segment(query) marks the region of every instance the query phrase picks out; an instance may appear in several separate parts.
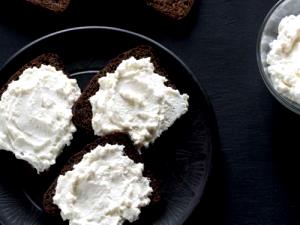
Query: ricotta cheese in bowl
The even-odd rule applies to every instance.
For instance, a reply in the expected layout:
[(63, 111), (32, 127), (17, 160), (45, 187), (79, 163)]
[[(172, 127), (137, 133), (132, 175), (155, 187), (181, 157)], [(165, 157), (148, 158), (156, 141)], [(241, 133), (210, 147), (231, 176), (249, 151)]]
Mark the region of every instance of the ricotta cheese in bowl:
[(270, 76), (271, 82), (275, 90), (280, 94), (286, 97), (296, 103), (300, 105), (300, 16), (291, 15), (282, 19), (279, 25), (278, 30), (278, 35), (276, 39), (270, 43), (270, 50), (267, 56), (267, 63), (268, 65), (267, 70)]
[(19, 159), (25, 160), (33, 166), (39, 173), (48, 169), (51, 165), (55, 164), (56, 159), (66, 145), (69, 145), (74, 133), (76, 129), (72, 122), (72, 109), (73, 104), (81, 94), (80, 90), (75, 79), (68, 78), (62, 71), (58, 71), (55, 67), (48, 65), (41, 65), (39, 68), (35, 67), (24, 70), (17, 80), (10, 82), (5, 92), (2, 94), (0, 102), (0, 149), (10, 151)]
[(189, 97), (186, 93), (181, 95), (179, 91), (165, 85), (167, 78), (154, 72), (154, 66), (149, 58), (136, 59), (132, 57), (122, 61), (114, 73), (109, 73), (98, 80), (100, 87), (96, 94), (89, 99), (92, 107), (92, 125), (95, 135), (102, 136), (116, 132), (121, 132), (128, 133), (136, 146), (141, 147), (147, 147), (151, 143), (173, 124), (177, 119), (187, 112), (188, 108), (188, 101)]
[(150, 180), (143, 176), (144, 165), (140, 163), (136, 163), (124, 154), (124, 145), (113, 145), (107, 144), (104, 146), (98, 146), (90, 152), (84, 155), (82, 160), (78, 164), (74, 165), (72, 170), (67, 172), (63, 175), (59, 176), (53, 201), (60, 209), (63, 220), (69, 220), (69, 225), (121, 225), (127, 220), (132, 223), (138, 219), (142, 208), (150, 203), (150, 196), (153, 191), (150, 185)]

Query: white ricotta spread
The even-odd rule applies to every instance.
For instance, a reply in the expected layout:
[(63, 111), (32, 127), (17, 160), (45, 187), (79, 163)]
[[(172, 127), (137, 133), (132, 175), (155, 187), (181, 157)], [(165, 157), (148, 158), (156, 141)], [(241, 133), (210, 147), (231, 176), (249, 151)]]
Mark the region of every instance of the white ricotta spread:
[(69, 79), (62, 71), (58, 71), (53, 66), (43, 65), (39, 68), (35, 67), (26, 69), (19, 77), (19, 79), (10, 83), (6, 91), (2, 94), (0, 102), (0, 149), (13, 152), (18, 159), (26, 160), (36, 169), (38, 173), (47, 169), (55, 163), (57, 157), (61, 152), (65, 145), (69, 145), (76, 128), (71, 122), (72, 114), (71, 108), (73, 104), (81, 94), (80, 90), (75, 79)]
[(137, 59), (132, 57), (126, 60), (123, 60), (114, 73), (109, 73), (104, 77), (99, 78), (100, 87), (96, 94), (90, 98), (93, 116), (92, 121), (92, 126), (96, 135), (101, 136), (114, 132), (125, 132), (129, 134), (135, 145), (142, 147), (146, 147), (158, 137), (173, 124), (175, 120), (188, 111), (188, 100), (189, 96), (186, 94), (180, 94), (178, 90), (168, 87), (164, 83), (168, 80), (164, 77), (154, 72), (154, 67), (149, 58)]
[(300, 104), (300, 15), (296, 16), (293, 15), (283, 18), (279, 25), (278, 31), (278, 35), (277, 39), (273, 41), (270, 45), (271, 50), (267, 56), (268, 70), (273, 85), (275, 89), (278, 92), (296, 103)]
[(69, 171), (64, 175), (59, 176), (57, 183), (55, 195), (52, 201), (61, 209), (61, 215), (64, 220), (69, 220), (69, 225), (120, 225), (127, 220), (132, 222), (138, 219), (141, 207), (148, 205), (150, 201), (149, 197), (153, 190), (150, 186), (150, 181), (142, 175), (143, 169), (143, 164), (136, 163), (123, 154), (124, 145), (112, 145), (108, 144), (104, 146), (98, 146), (89, 153), (85, 154), (83, 158), (78, 164), (74, 165), (73, 170)]

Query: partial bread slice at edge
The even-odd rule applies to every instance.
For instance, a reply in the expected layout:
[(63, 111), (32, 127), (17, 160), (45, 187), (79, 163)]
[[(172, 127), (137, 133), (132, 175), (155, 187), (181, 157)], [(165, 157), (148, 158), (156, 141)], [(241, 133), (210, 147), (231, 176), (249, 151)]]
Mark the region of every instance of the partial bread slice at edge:
[(64, 11), (68, 8), (69, 5), (71, 0), (26, 0), (26, 1), (31, 3), (37, 6), (39, 6), (41, 7), (57, 13), (60, 13)]
[[(99, 145), (103, 146), (108, 143), (111, 144), (117, 144), (125, 146), (124, 151), (126, 155), (130, 158), (136, 163), (142, 162), (143, 161), (141, 157), (136, 150), (128, 136), (124, 134), (112, 134), (98, 139), (84, 147), (81, 151), (71, 157), (62, 169), (60, 175), (64, 175), (68, 171), (72, 170), (74, 165), (78, 164), (82, 159), (84, 155), (94, 149)], [(43, 207), (46, 213), (51, 216), (59, 216), (60, 211), (58, 207), (53, 203), (53, 198), (55, 194), (55, 190), (58, 178), (50, 185), (49, 189), (45, 192), (43, 200)], [(150, 198), (152, 204), (156, 203), (160, 201), (160, 196), (159, 185), (158, 181), (154, 177), (149, 169), (145, 166), (144, 172), (144, 176), (148, 177), (150, 180), (150, 184), (153, 190), (153, 192)]]
[[(6, 91), (9, 84), (13, 81), (14, 81), (18, 80), (20, 76), (26, 69), (34, 67), (39, 67), (43, 64), (46, 65), (50, 65), (54, 67), (58, 70), (64, 70), (64, 65), (62, 61), (58, 55), (53, 53), (45, 53), (35, 58), (21, 67), (18, 71), (13, 74), (8, 80), (0, 89), (0, 99), (1, 99), (2, 94)], [(35, 170), (33, 166), (25, 160), (23, 160), (30, 169)], [(42, 172), (45, 173), (46, 171)], [(10, 152), (10, 153), (14, 154), (11, 152)]]
[(194, 0), (143, 0), (147, 3), (146, 4), (162, 14), (168, 17), (173, 19), (178, 20), (182, 19), (188, 15), (194, 3)]
[[(137, 47), (122, 53), (113, 59), (101, 70), (93, 77), (78, 99), (73, 106), (73, 123), (78, 127), (86, 131), (87, 133), (94, 134), (92, 126), (92, 107), (90, 103), (89, 98), (95, 94), (99, 90), (99, 86), (98, 79), (102, 77), (107, 75), (105, 74), (114, 72), (121, 62), (133, 56), (137, 59), (145, 58), (150, 57), (153, 64), (155, 68), (155, 72), (159, 74), (168, 78), (169, 76), (164, 68), (160, 64), (159, 59), (156, 54), (154, 49), (152, 47), (145, 45), (141, 45)], [(169, 80), (166, 85), (170, 86), (175, 87)]]

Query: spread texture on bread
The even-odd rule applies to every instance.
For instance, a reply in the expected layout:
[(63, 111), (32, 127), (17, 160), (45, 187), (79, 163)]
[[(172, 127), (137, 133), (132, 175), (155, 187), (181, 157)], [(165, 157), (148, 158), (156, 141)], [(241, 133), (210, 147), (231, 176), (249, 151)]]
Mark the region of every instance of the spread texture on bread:
[(102, 136), (116, 132), (128, 132), (132, 140), (136, 146), (147, 147), (158, 137), (174, 123), (174, 121), (186, 112), (188, 107), (188, 95), (185, 94), (181, 95), (178, 90), (168, 87), (164, 83), (168, 80), (164, 77), (154, 72), (154, 67), (149, 58), (135, 59), (133, 56), (128, 59), (123, 60), (114, 73), (109, 73), (104, 77), (98, 78), (99, 90), (90, 99), (93, 114), (92, 125), (94, 132), (97, 136)]
[[(81, 127), (92, 130), (95, 135), (102, 136), (116, 132), (127, 133), (137, 148), (147, 147), (166, 130), (179, 118), (188, 111), (188, 95), (182, 94), (177, 90), (168, 85), (168, 80), (163, 70), (158, 71), (158, 61), (153, 52), (152, 47), (140, 46), (125, 53), (109, 64), (114, 67), (109, 71), (105, 68), (91, 82), (85, 90), (73, 109), (75, 123)], [(87, 111), (89, 116), (88, 121), (77, 118)], [(98, 87), (96, 93), (93, 87)], [(99, 84), (95, 86), (94, 82)]]
[[(70, 187), (64, 179), (78, 167), (81, 171), (76, 179), (81, 177), (80, 174), (90, 173), (90, 175), (82, 177), (85, 181), (90, 180), (91, 184), (83, 184), (89, 186), (95, 183), (97, 189), (95, 193), (83, 192), (81, 197), (87, 198), (92, 196), (101, 198), (104, 204), (108, 207), (116, 207), (118, 208), (126, 202), (131, 205), (130, 209), (135, 208), (134, 212), (122, 210), (122, 216), (116, 215), (118, 221), (131, 220), (137, 219), (139, 212), (138, 208), (148, 205), (149, 203), (154, 204), (160, 201), (160, 197), (159, 184), (152, 174), (147, 165), (142, 165), (143, 161), (141, 157), (137, 152), (128, 136), (123, 134), (113, 134), (97, 139), (88, 145), (83, 149), (72, 157), (68, 161), (63, 168), (58, 179), (55, 180), (44, 195), (43, 205), (46, 213), (52, 216), (57, 216), (60, 214), (66, 219), (70, 219), (73, 215), (66, 216), (66, 211), (63, 212), (65, 205), (69, 201), (59, 197), (64, 190), (62, 189)], [(90, 162), (84, 168), (79, 165), (87, 154), (91, 153), (97, 148), (101, 157), (93, 160), (88, 156)], [(111, 202), (105, 198), (114, 198), (122, 192), (125, 196), (130, 193), (133, 186), (137, 187), (132, 196), (139, 201), (133, 203), (131, 197), (125, 199), (121, 196)], [(98, 204), (103, 204), (96, 201), (89, 200), (88, 204), (92, 207)], [(96, 220), (101, 220), (101, 213), (102, 209), (97, 210), (99, 216)], [(90, 171), (97, 169), (102, 172), (96, 176), (96, 173)], [(78, 205), (83, 200), (77, 194)], [(109, 146), (110, 150), (105, 150), (105, 146)], [(94, 178), (100, 178), (100, 181), (94, 181)], [(88, 208), (85, 210), (95, 210), (95, 208)], [(83, 221), (89, 217), (83, 216)], [(99, 182), (104, 185), (98, 187)], [(127, 182), (126, 189), (123, 185)], [(136, 189), (143, 187), (140, 191)], [(123, 168), (126, 164), (128, 168)], [(107, 190), (109, 186), (112, 190)], [(114, 203), (118, 203), (117, 207)], [(116, 153), (117, 148), (119, 152)], [(99, 187), (102, 191), (98, 190)], [(59, 208), (57, 205), (61, 205)]]
[[(56, 159), (66, 145), (69, 145), (74, 133), (76, 129), (72, 122), (72, 112), (71, 108), (81, 93), (76, 80), (69, 78), (63, 71), (50, 64), (57, 56), (49, 54), (50, 55), (44, 55), (32, 61), (31, 66), (27, 66), (13, 76), (9, 82), (5, 85), (1, 91), (0, 110), (0, 149), (12, 152), (18, 158), (26, 161), (40, 173), (48, 169), (51, 165), (55, 164)], [(44, 59), (48, 56), (48, 62), (38, 61)]]
[(141, 211), (141, 208), (147, 206), (150, 202), (150, 196), (153, 190), (150, 185), (150, 180), (143, 176), (144, 165), (141, 163), (136, 163), (124, 154), (124, 145), (115, 144), (115, 145), (107, 144), (103, 146), (99, 145), (90, 152), (84, 155), (82, 159), (78, 164), (74, 165), (73, 169), (60, 176), (57, 181), (56, 189), (53, 201), (60, 209), (63, 220), (68, 220), (70, 225), (87, 225), (100, 224), (121, 225), (126, 221), (133, 222), (137, 220)]

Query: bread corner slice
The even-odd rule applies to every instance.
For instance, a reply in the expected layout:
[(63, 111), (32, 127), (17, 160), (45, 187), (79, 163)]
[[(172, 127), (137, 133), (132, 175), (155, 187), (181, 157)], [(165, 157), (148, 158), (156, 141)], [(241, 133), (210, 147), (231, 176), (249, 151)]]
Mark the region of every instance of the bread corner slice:
[[(76, 154), (72, 156), (62, 169), (60, 175), (64, 175), (68, 171), (72, 170), (74, 165), (78, 164), (82, 159), (85, 154), (93, 150), (99, 145), (103, 146), (106, 144), (119, 144), (125, 146), (124, 151), (126, 155), (130, 158), (136, 163), (142, 162), (143, 161), (141, 157), (133, 145), (130, 139), (127, 135), (118, 133), (120, 134), (113, 134), (97, 139), (93, 142), (84, 147), (81, 151)], [(58, 217), (60, 213), (59, 208), (53, 203), (53, 199), (55, 192), (58, 177), (50, 186), (48, 190), (45, 193), (43, 197), (43, 207), (45, 212), (49, 215), (54, 217)], [(151, 202), (150, 206), (159, 202), (161, 198), (160, 197), (160, 186), (158, 181), (150, 170), (145, 165), (144, 176), (150, 178), (150, 184), (153, 190), (153, 194), (150, 196)]]
[(56, 13), (60, 13), (66, 10), (68, 7), (70, 3), (70, 0), (26, 0), (26, 1), (31, 3), (37, 6), (39, 6)]
[(146, 4), (162, 14), (172, 19), (176, 20), (180, 20), (187, 16), (189, 13), (194, 3), (194, 0), (167, 0), (169, 1), (163, 0), (145, 0)]
[[(150, 46), (146, 45), (141, 45), (120, 54), (109, 62), (108, 64), (93, 77), (78, 99), (73, 106), (73, 123), (78, 127), (84, 130), (90, 134), (94, 134), (92, 123), (92, 107), (89, 100), (90, 97), (96, 94), (99, 89), (99, 85), (98, 80), (101, 76), (102, 77), (107, 75), (105, 74), (114, 72), (122, 61), (127, 59), (133, 56), (137, 59), (145, 58), (150, 57), (153, 64), (157, 73), (168, 78), (168, 75), (164, 68), (162, 67), (156, 54), (154, 49)], [(167, 85), (174, 86), (169, 83), (167, 81)]]

